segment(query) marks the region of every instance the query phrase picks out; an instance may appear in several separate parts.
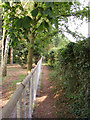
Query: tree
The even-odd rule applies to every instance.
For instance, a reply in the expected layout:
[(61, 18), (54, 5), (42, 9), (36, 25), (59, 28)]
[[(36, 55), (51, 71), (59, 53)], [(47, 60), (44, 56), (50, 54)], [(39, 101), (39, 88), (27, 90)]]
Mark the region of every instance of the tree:
[[(85, 15), (87, 18), (87, 14), (88, 10), (89, 9), (85, 8), (82, 10), (80, 10), (80, 4), (77, 2), (53, 2), (47, 3), (49, 2), (45, 2), (37, 3), (39, 2), (34, 2), (32, 6), (31, 10), (27, 10), (22, 7), (21, 3), (13, 3), (13, 4), (12, 8), (9, 3), (4, 3), (6, 4), (2, 7), (6, 8), (5, 12), (9, 14), (10, 18), (5, 17), (7, 18), (3, 19), (6, 20), (7, 24), (6, 24), (5, 28), (8, 29), (7, 35), (8, 34), (10, 34), (11, 42), (12, 40), (12, 46), (14, 43), (14, 45), (18, 43), (21, 40), (19, 39), (25, 38), (29, 44), (28, 45), (28, 55), (27, 62), (28, 66), (27, 68), (28, 72), (30, 72), (32, 67), (33, 49), (35, 48), (35, 44), (36, 40), (40, 40), (39, 41), (41, 45), (43, 40), (46, 44), (48, 43), (48, 39), (46, 38), (54, 36), (56, 34), (61, 33), (62, 35), (63, 31), (66, 31), (74, 36), (76, 35), (79, 36), (77, 33), (73, 33), (73, 32), (69, 30), (67, 23), (68, 23), (68, 17), (73, 16), (77, 17), (81, 19), (83, 19)], [(61, 27), (59, 30), (59, 26), (64, 26), (65, 28), (65, 30), (63, 30)], [(66, 24), (60, 23), (60, 21), (65, 21)], [(38, 38), (38, 37), (42, 37), (39, 39)], [(12, 25), (11, 27), (11, 23), (13, 23)], [(49, 40), (50, 42), (50, 39)]]

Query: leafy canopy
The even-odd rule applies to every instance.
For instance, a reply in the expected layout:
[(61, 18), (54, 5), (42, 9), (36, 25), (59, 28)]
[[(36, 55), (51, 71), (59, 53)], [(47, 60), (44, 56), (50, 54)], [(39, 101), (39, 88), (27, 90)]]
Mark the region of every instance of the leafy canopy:
[[(47, 41), (48, 40), (47, 38), (54, 35), (53, 33), (57, 34), (60, 33), (62, 34), (65, 31), (71, 34), (75, 37), (76, 35), (79, 37), (78, 33), (74, 33), (71, 31), (70, 31), (67, 22), (68, 24), (68, 18), (72, 16), (77, 17), (81, 19), (85, 18), (84, 17), (88, 18), (88, 7), (87, 7), (82, 10), (80, 8), (80, 3), (78, 2), (49, 2), (29, 3), (29, 4), (33, 4), (31, 8), (32, 9), (25, 9), (27, 8), (29, 8), (28, 4), (24, 10), (23, 5), (19, 2), (14, 3), (14, 1), (11, 7), (9, 2), (6, 2), (1, 6), (4, 7), (4, 13), (3, 13), (5, 24), (3, 25), (6, 29), (7, 30), (7, 34), (9, 34), (11, 39), (12, 45), (16, 45), (19, 41), (20, 43), (20, 39), (25, 38), (29, 43), (29, 38), (28, 40), (29, 34), (30, 34), (34, 32), (36, 37), (35, 40), (39, 38), (37, 37), (42, 37), (39, 39), (42, 43), (42, 40), (46, 43), (46, 40), (43, 40), (46, 36)], [(61, 21), (65, 21), (65, 24), (61, 23)], [(32, 7), (36, 4), (38, 5), (36, 7)], [(35, 23), (34, 24), (34, 19), (36, 19)], [(62, 29), (64, 25), (65, 29)], [(58, 27), (61, 26), (62, 26), (62, 28)], [(33, 27), (33, 32), (32, 30)]]

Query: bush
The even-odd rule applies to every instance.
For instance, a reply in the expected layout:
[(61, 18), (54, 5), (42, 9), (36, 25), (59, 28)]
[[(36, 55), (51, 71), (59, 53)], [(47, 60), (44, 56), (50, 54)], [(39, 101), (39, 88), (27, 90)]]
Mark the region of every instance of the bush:
[(55, 49), (51, 49), (48, 54), (48, 64), (49, 66), (54, 67), (56, 54), (56, 50)]
[(88, 109), (88, 88), (89, 72), (89, 50), (88, 41), (86, 40), (82, 41), (80, 41), (76, 43), (70, 42), (65, 48), (61, 49), (58, 50), (58, 53), (56, 61), (56, 67), (57, 71), (61, 77), (61, 82), (63, 86), (67, 93), (67, 97), (69, 97), (73, 102), (72, 106), (75, 113), (78, 117), (87, 117), (89, 112)]

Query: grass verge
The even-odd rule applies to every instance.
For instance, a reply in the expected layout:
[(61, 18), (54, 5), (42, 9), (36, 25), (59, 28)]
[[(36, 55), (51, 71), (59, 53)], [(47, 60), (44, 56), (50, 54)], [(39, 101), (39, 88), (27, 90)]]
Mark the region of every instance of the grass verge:
[(74, 117), (73, 112), (70, 104), (71, 104), (69, 99), (66, 97), (66, 93), (64, 89), (61, 84), (60, 75), (57, 73), (58, 72), (53, 69), (51, 67), (51, 70), (49, 66), (49, 70), (51, 71), (49, 75), (49, 77), (54, 87), (53, 86), (54, 100), (54, 104), (57, 109), (56, 114), (57, 114), (57, 118), (74, 118), (75, 116)]

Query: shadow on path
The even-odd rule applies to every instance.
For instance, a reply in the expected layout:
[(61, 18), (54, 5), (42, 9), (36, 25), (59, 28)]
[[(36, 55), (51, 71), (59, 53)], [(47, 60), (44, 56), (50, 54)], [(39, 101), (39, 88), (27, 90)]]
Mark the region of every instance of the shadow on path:
[(40, 96), (39, 97), (38, 96), (36, 100), (38, 104), (37, 105), (37, 109), (34, 115), (34, 118), (57, 118), (56, 115), (56, 109), (54, 105), (54, 101), (53, 96), (54, 98), (53, 91), (53, 87), (49, 79), (48, 73), (49, 73), (48, 67), (47, 66), (43, 66), (42, 77), (41, 88), (40, 92)]

